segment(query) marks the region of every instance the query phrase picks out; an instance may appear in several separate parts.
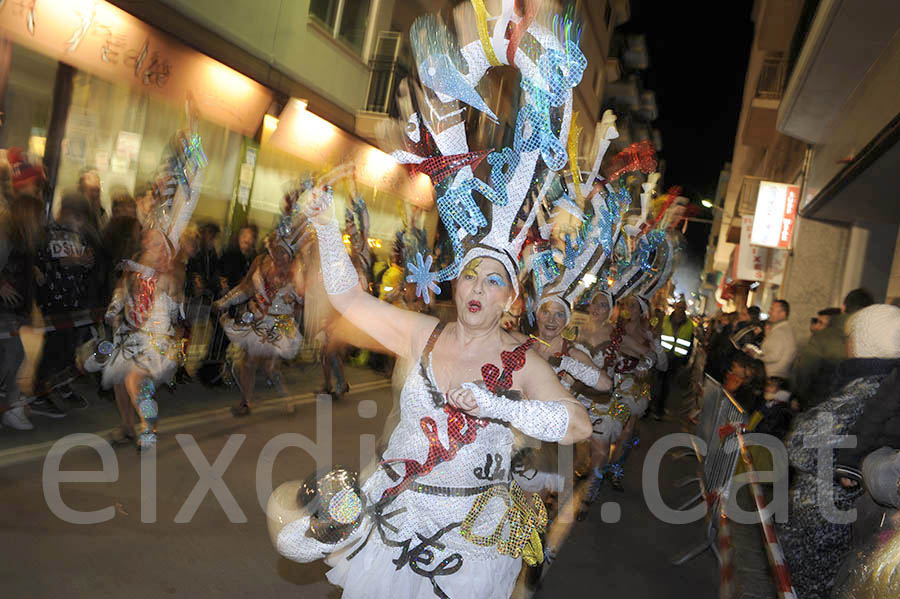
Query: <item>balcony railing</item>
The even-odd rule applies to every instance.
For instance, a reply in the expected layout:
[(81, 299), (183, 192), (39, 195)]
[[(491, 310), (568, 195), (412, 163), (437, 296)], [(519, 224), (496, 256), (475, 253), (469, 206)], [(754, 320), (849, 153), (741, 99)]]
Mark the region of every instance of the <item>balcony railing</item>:
[(744, 176), (739, 194), (735, 206), (735, 216), (748, 215), (753, 215), (755, 212), (760, 183), (764, 178), (751, 176)]
[(784, 92), (787, 68), (787, 61), (782, 53), (774, 53), (764, 57), (762, 66), (757, 83), (756, 92), (756, 98), (770, 100), (780, 100)]
[(395, 91), (397, 85), (404, 75), (404, 70), (398, 62), (402, 47), (401, 33), (389, 31), (383, 31), (379, 33), (375, 51), (370, 62), (371, 69), (366, 101), (365, 110), (370, 112), (383, 113), (389, 113), (395, 98)]

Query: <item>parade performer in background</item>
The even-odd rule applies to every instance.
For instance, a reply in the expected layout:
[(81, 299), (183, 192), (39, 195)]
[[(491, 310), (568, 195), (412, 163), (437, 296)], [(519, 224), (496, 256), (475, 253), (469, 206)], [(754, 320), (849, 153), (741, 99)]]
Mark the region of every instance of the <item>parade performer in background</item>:
[(240, 369), (239, 384), (241, 395), (240, 403), (231, 410), (235, 417), (249, 416), (255, 392), (256, 369), (260, 361), (266, 361), (266, 368), (270, 378), (279, 361), (293, 359), (299, 350), (303, 339), (298, 322), (304, 290), (303, 264), (298, 254), (303, 243), (309, 238), (306, 218), (300, 209), (307, 194), (326, 193), (331, 180), (326, 176), (316, 184), (309, 182), (288, 193), (284, 205), (284, 214), (278, 226), (264, 241), (266, 252), (257, 256), (243, 280), (212, 305), (220, 313), (233, 305), (244, 304), (244, 308), (233, 317), (224, 312), (220, 318), (223, 329), (231, 343), (240, 346), (244, 354)]
[[(454, 242), (454, 260), (445, 270), (431, 272), (432, 258), (418, 254), (409, 275), (427, 302), (442, 280), (453, 280), (457, 321), (444, 326), (434, 317), (393, 307), (364, 292), (341, 240), (340, 232), (323, 205), (313, 206), (325, 285), (331, 303), (350, 321), (410, 365), (400, 399), (400, 420), (376, 466), (358, 488), (350, 477), (333, 472), (278, 488), (269, 501), (270, 531), (281, 554), (296, 561), (311, 561), (330, 554), (328, 579), (343, 587), (346, 599), (372, 597), (496, 599), (511, 596), (523, 559), (534, 564), (544, 557), (539, 536), (547, 517), (539, 497), (526, 495), (508, 475), (513, 438), (512, 427), (542, 441), (572, 444), (590, 435), (590, 423), (583, 407), (565, 390), (548, 364), (529, 349), (534, 340), (521, 344), (500, 328), (500, 318), (519, 294), (518, 256), (532, 219), (516, 232), (517, 216), (528, 194), (540, 159), (544, 161), (543, 175), (551, 177), (569, 161), (564, 148), (571, 120), (572, 88), (579, 83), (586, 63), (574, 40), (561, 41), (548, 29), (519, 13), (516, 18), (531, 54), (502, 36), (516, 11), (513, 0), (505, 0), (503, 18), (489, 25), (501, 34), (489, 38), (485, 13), (462, 4), (458, 15), (474, 17), (485, 34), (458, 50), (446, 27), (432, 16), (416, 20), (409, 35), (425, 98), (437, 111), (415, 113), (417, 124), (422, 118), (444, 158), (470, 153), (458, 99), (481, 111), (490, 111), (474, 87), (499, 55), (522, 72), (523, 106), (547, 101), (542, 110), (520, 110), (517, 143), (495, 154), (508, 168), (494, 170), (489, 183), (476, 177), (469, 166), (459, 168), (454, 181), (441, 189), (437, 208)], [(491, 218), (486, 218), (471, 196), (475, 189), (489, 199)], [(544, 47), (545, 59), (536, 61), (533, 53)]]
[[(175, 325), (182, 313), (184, 273), (176, 268), (179, 241), (192, 216), (202, 184), (202, 176), (206, 161), (197, 131), (198, 118), (189, 100), (186, 107), (191, 129), (178, 132), (168, 147), (156, 179), (153, 195), (154, 204), (145, 224), (141, 251), (136, 260), (125, 260), (122, 265), (123, 273), (104, 318), (114, 331), (113, 341), (101, 341), (83, 363), (86, 371), (102, 371), (103, 387), (114, 386), (116, 400), (122, 420), (122, 437), (115, 442), (125, 443), (136, 442), (139, 451), (155, 446), (158, 405), (154, 399), (155, 385), (170, 380), (184, 354), (181, 340), (176, 337)], [(140, 434), (134, 438), (135, 418), (140, 426)]]

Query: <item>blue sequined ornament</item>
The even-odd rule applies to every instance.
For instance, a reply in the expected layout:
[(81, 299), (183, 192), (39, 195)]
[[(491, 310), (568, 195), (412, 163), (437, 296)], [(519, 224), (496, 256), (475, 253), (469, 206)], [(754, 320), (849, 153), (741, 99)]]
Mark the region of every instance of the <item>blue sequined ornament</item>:
[(415, 282), (417, 296), (422, 297), (426, 304), (430, 304), (430, 292), (436, 296), (440, 294), (440, 288), (436, 282), (436, 273), (429, 272), (433, 263), (433, 256), (427, 255), (423, 260), (423, 254), (420, 253), (416, 255), (416, 263), (407, 263), (407, 268), (411, 274), (406, 277), (407, 282)]
[(138, 404), (138, 408), (142, 416), (146, 419), (154, 419), (158, 417), (158, 406), (156, 401), (152, 399), (143, 399)]

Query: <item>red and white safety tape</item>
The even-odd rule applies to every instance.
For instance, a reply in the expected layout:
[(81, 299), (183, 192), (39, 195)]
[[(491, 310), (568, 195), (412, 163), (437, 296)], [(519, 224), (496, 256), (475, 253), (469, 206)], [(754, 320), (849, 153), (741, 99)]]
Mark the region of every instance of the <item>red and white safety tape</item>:
[(777, 592), (781, 599), (796, 599), (797, 596), (792, 584), (789, 569), (786, 563), (782, 549), (778, 541), (771, 513), (766, 508), (766, 502), (755, 470), (741, 430), (736, 430), (742, 458), (744, 462), (766, 543), (766, 548), (772, 569)]

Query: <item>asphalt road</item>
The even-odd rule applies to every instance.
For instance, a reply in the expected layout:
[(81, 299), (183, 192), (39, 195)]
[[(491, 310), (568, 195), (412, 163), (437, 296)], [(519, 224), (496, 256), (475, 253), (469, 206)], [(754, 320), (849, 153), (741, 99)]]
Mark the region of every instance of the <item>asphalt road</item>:
[[(389, 387), (356, 391), (334, 404), (329, 424), (325, 402), (296, 396), (291, 404), (273, 402), (247, 419), (237, 420), (225, 415), (227, 408), (193, 414), (186, 420), (163, 421), (156, 462), (156, 493), (150, 492), (147, 476), (142, 494), (141, 459), (132, 448), (116, 449), (113, 462), (119, 471), (106, 482), (63, 482), (58, 495), (67, 507), (83, 512), (108, 508), (110, 519), (93, 525), (65, 522), (51, 508), (54, 485), (42, 483), (53, 472), (48, 460), (34, 460), (0, 467), (0, 574), (4, 597), (127, 597), (131, 599), (170, 597), (241, 597), (288, 596), (308, 598), (340, 598), (340, 590), (327, 582), (323, 562), (300, 565), (278, 557), (270, 541), (257, 489), (257, 470), (271, 468), (274, 484), (307, 476), (316, 467), (313, 458), (302, 449), (290, 446), (273, 457), (263, 449), (284, 433), (304, 435), (310, 444), (330, 436), (335, 462), (358, 469), (361, 451), (368, 455), (393, 404)], [(675, 429), (674, 424), (643, 423), (644, 441), (628, 462), (625, 494), (608, 490), (585, 522), (577, 523), (544, 580), (537, 597), (598, 596), (639, 598), (682, 597), (688, 592), (696, 599), (718, 596), (718, 567), (709, 552), (681, 567), (669, 566), (671, 556), (702, 538), (702, 524), (676, 526), (663, 524), (650, 514), (640, 491), (640, 470), (646, 448), (655, 437)], [(99, 471), (103, 465), (96, 450), (82, 446), (64, 453), (60, 470)], [(198, 504), (191, 499), (199, 478), (197, 469), (221, 470), (220, 498), (209, 491)], [(694, 468), (689, 462), (663, 462), (663, 494), (671, 504), (688, 491), (670, 491), (671, 481)], [(618, 502), (622, 517), (616, 524), (602, 522), (602, 502)], [(317, 439), (317, 412), (323, 437)], [(279, 437), (295, 443), (300, 437)], [(370, 377), (369, 388), (380, 383)], [(520, 587), (516, 596), (527, 596)]]

